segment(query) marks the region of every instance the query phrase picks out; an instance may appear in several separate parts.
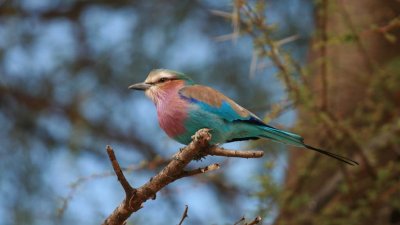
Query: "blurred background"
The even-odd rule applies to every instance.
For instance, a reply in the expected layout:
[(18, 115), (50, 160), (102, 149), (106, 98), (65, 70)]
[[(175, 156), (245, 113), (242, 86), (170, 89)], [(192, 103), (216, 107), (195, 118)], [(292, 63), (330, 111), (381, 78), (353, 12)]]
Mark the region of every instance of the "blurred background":
[(302, 134), (309, 143), (355, 159), (361, 163), (359, 167), (350, 167), (315, 153), (293, 149), (266, 141), (232, 143), (223, 147), (238, 149), (256, 148), (266, 150), (266, 155), (261, 159), (229, 159), (214, 157), (189, 165), (194, 168), (216, 162), (222, 165), (220, 171), (179, 180), (161, 191), (155, 201), (148, 201), (141, 210), (131, 216), (127, 224), (178, 224), (185, 206), (189, 205), (189, 215), (184, 224), (233, 224), (244, 216), (248, 221), (259, 215), (263, 218), (263, 224), (400, 224), (400, 2), (387, 0), (346, 1), (342, 0), (218, 1), (206, 0), (186, 1), (143, 1), (121, 0), (110, 1), (52, 0), (0, 0), (0, 224), (100, 224), (124, 198), (124, 193), (112, 171), (105, 149), (107, 143), (112, 146), (132, 185), (138, 187), (155, 175), (182, 145), (170, 140), (158, 126), (154, 105), (144, 95), (127, 89), (130, 84), (144, 80), (150, 70), (156, 68), (168, 68), (189, 74), (195, 81), (218, 89), (274, 126)]

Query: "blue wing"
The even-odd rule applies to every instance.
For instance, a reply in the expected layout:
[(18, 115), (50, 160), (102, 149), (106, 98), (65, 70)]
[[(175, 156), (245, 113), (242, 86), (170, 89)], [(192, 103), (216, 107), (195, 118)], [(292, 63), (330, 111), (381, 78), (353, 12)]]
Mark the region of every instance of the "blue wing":
[(198, 85), (183, 87), (179, 92), (180, 96), (190, 102), (198, 105), (204, 110), (217, 115), (227, 121), (232, 122), (239, 121), (252, 123), (260, 125), (266, 125), (262, 120), (252, 113), (247, 110), (236, 103), (231, 99), (214, 89), (206, 86)]
[(181, 97), (192, 103), (199, 105), (201, 109), (209, 112), (227, 121), (234, 123), (245, 123), (251, 125), (255, 125), (257, 132), (251, 132), (253, 135), (241, 137), (242, 136), (233, 137), (226, 142), (242, 140), (255, 139), (262, 137), (268, 138), (279, 142), (299, 146), (303, 146), (303, 138), (299, 135), (277, 129), (264, 123), (261, 119), (246, 109), (242, 107), (226, 96), (212, 88), (200, 85), (194, 85), (182, 88), (179, 92)]

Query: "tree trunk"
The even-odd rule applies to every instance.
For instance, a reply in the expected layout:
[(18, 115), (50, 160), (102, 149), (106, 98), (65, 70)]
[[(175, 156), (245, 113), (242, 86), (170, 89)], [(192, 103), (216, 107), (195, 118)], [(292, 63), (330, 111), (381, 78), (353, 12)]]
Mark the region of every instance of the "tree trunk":
[(275, 224), (400, 224), (400, 205), (395, 198), (400, 199), (399, 179), (400, 175), (399, 139), (400, 127), (400, 40), (399, 19), (400, 5), (399, 1), (376, 0), (352, 1), (340, 0), (331, 1), (323, 0), (316, 5), (316, 21), (317, 31), (310, 50), (310, 62), (312, 74), (306, 84), (312, 91), (314, 108), (299, 106), (299, 123), (297, 127), (305, 136), (305, 140), (315, 145), (360, 161), (360, 167), (351, 167), (337, 163), (326, 157), (320, 156), (304, 151), (291, 151), (290, 161), (284, 190), (290, 193), (282, 202)]

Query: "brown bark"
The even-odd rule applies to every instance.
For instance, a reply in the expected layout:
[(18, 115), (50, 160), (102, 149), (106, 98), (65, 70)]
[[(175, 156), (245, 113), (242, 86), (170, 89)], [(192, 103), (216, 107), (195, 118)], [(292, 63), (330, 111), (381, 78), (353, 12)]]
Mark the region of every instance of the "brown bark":
[[(135, 212), (142, 208), (144, 203), (150, 199), (155, 199), (157, 192), (169, 184), (181, 178), (200, 174), (219, 169), (219, 164), (212, 164), (206, 167), (192, 170), (184, 170), (187, 165), (194, 159), (199, 157), (204, 157), (208, 155), (216, 155), (230, 157), (253, 158), (258, 158), (263, 156), (263, 151), (245, 151), (241, 153), (233, 150), (223, 150), (216, 146), (209, 146), (208, 142), (212, 139), (208, 129), (200, 129), (193, 137), (193, 141), (187, 146), (176, 153), (166, 167), (142, 186), (136, 189), (132, 187), (126, 179), (122, 171), (111, 147), (107, 145), (107, 151), (108, 155), (118, 179), (126, 194), (125, 198), (115, 210), (107, 217), (103, 223), (105, 225), (120, 225), (125, 224), (127, 219)], [(187, 211), (185, 210), (181, 223), (184, 219)]]
[[(333, 1), (322, 0), (319, 4), (316, 11), (317, 33), (313, 41), (310, 53), (312, 75), (307, 82), (312, 91), (315, 108), (303, 107), (300, 103), (298, 129), (303, 131), (306, 140), (311, 140), (318, 146), (324, 146), (337, 152), (346, 152), (345, 155), (352, 155), (362, 163), (359, 169), (340, 167), (336, 165), (320, 163), (326, 160), (315, 155), (313, 159), (308, 159), (309, 155), (299, 151), (291, 151), (290, 161), (286, 181), (285, 189), (292, 194), (282, 202), (280, 214), (274, 224), (318, 224), (318, 216), (326, 218), (335, 218), (350, 216), (339, 211), (340, 207), (359, 207), (355, 202), (362, 198), (366, 198), (368, 188), (372, 188), (376, 179), (376, 174), (381, 166), (398, 157), (395, 146), (390, 146), (389, 141), (379, 146), (385, 148), (386, 157), (380, 156), (379, 149), (370, 148), (379, 136), (380, 140), (386, 140), (385, 136), (395, 134), (396, 125), (400, 101), (393, 99), (383, 99), (393, 106), (393, 112), (387, 112), (379, 109), (381, 100), (374, 88), (380, 81), (378, 76), (384, 77), (397, 76), (386, 69), (387, 64), (393, 60), (400, 57), (400, 45), (398, 39), (395, 43), (388, 41), (385, 37), (384, 29), (371, 29), (371, 25), (384, 28), (400, 14), (400, 3), (393, 1), (370, 0), (358, 1), (337, 0)], [(392, 209), (388, 209), (385, 201), (370, 206), (376, 208), (376, 214), (371, 214), (364, 216), (364, 221), (357, 221), (362, 224), (389, 224)], [(348, 195), (340, 194), (338, 190), (343, 183), (351, 190)], [(307, 200), (298, 206), (293, 206), (298, 196), (306, 196)], [(391, 26), (391, 34), (400, 38), (400, 32), (398, 27)], [(389, 97), (394, 95), (384, 87), (377, 90), (388, 93)], [(388, 116), (375, 115), (379, 112), (386, 113)], [(377, 214), (384, 207), (386, 213)], [(386, 134), (385, 129), (393, 131)]]

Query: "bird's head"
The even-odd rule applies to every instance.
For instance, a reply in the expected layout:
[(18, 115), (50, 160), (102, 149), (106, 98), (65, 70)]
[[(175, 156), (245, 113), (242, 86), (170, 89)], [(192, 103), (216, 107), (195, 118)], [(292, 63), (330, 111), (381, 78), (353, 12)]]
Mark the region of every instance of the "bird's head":
[(170, 70), (164, 69), (155, 69), (150, 72), (144, 82), (131, 85), (127, 88), (131, 89), (145, 91), (146, 95), (151, 98), (156, 104), (159, 99), (164, 97), (168, 92), (169, 90), (173, 90), (177, 88), (181, 87), (185, 85), (192, 85), (193, 81), (189, 77), (182, 73)]

